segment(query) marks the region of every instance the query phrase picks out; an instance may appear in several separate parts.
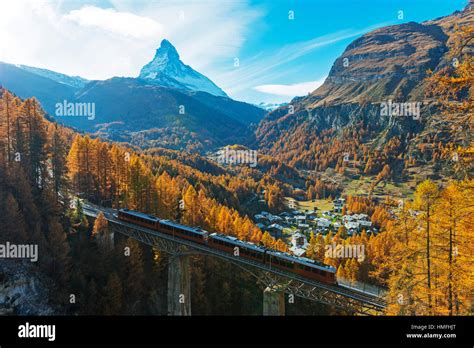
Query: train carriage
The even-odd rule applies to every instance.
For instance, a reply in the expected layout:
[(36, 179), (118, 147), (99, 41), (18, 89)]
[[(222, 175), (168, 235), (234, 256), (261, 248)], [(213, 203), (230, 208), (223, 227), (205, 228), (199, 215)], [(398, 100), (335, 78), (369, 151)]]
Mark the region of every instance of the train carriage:
[(119, 209), (118, 214), (119, 219), (148, 228), (152, 229), (156, 229), (159, 219), (151, 215), (127, 209)]
[(191, 227), (179, 224), (169, 220), (160, 220), (157, 229), (161, 232), (174, 235), (175, 236), (192, 241), (202, 244), (206, 244), (208, 237), (208, 232), (202, 229), (198, 228)]
[(266, 251), (265, 263), (271, 267), (273, 267), (300, 275), (306, 278), (333, 284), (337, 281), (335, 276), (336, 270), (335, 268), (304, 257), (296, 257), (286, 253), (275, 251)]
[(262, 263), (264, 262), (264, 257), (265, 249), (256, 245), (252, 243), (242, 241), (234, 237), (216, 233), (212, 233), (209, 238), (208, 244), (212, 247), (224, 251), (228, 253), (234, 254), (237, 249), (239, 257), (241, 257), (252, 260)]
[(238, 251), (238, 256), (247, 259), (261, 263), (288, 272), (294, 273), (306, 278), (315, 280), (326, 283), (335, 284), (336, 282), (335, 268), (304, 257), (298, 257), (285, 253), (277, 251), (269, 250), (262, 246), (259, 246), (249, 242), (242, 241), (234, 237), (216, 233), (210, 234), (203, 229), (182, 225), (173, 221), (160, 219), (154, 216), (139, 212), (126, 209), (119, 209), (117, 217), (121, 220), (177, 237), (201, 244), (205, 244), (211, 247), (233, 255)]
[(132, 223), (167, 234), (192, 241), (202, 244), (207, 244), (208, 232), (199, 228), (194, 228), (179, 224), (169, 220), (163, 220), (151, 215), (127, 209), (119, 209), (118, 214), (119, 219)]

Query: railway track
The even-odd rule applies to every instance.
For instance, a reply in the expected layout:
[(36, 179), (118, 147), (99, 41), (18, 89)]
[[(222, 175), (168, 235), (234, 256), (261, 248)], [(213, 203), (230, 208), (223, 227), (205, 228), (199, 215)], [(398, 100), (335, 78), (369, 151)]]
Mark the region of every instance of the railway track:
[[(342, 296), (345, 298), (360, 302), (371, 307), (377, 311), (383, 311), (386, 306), (385, 300), (381, 296), (345, 285), (338, 284), (334, 285), (311, 280), (279, 269), (231, 254), (197, 243), (179, 238), (140, 226), (119, 220), (114, 214), (114, 210), (95, 206), (89, 203), (84, 203), (83, 208), (86, 215), (96, 217), (101, 211), (107, 220), (116, 227), (123, 227), (123, 229), (115, 228), (118, 232), (137, 239), (135, 234), (125, 231), (135, 230), (140, 232), (145, 235), (139, 240), (155, 247), (156, 238), (167, 240), (185, 246), (197, 253), (211, 255), (228, 261), (239, 266), (248, 266), (273, 275), (281, 279), (285, 279), (287, 283), (296, 283), (295, 287), (302, 286), (310, 287)], [(292, 293), (292, 287), (288, 286), (285, 292)]]

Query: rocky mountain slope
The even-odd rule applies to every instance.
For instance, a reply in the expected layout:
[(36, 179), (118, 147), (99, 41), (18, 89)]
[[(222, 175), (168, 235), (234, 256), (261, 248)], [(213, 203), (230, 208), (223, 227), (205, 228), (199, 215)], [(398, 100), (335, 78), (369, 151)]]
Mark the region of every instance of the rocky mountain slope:
[(37, 269), (31, 265), (13, 260), (3, 260), (0, 264), (0, 315), (48, 315), (59, 314), (58, 309), (48, 303), (49, 292), (48, 287), (48, 283), (49, 279), (45, 279), (44, 275), (40, 275)]

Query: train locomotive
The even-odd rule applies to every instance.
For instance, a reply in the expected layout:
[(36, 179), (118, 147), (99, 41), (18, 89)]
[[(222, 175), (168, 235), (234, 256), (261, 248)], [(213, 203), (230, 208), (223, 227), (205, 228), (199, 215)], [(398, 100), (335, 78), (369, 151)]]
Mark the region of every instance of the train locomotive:
[(304, 257), (297, 257), (290, 254), (269, 249), (253, 243), (240, 240), (234, 237), (217, 233), (210, 233), (200, 228), (186, 226), (169, 220), (160, 219), (152, 215), (127, 209), (118, 209), (117, 219), (133, 224), (200, 244), (240, 257), (272, 267), (287, 272), (293, 273), (308, 279), (330, 284), (336, 284), (336, 272), (335, 268)]

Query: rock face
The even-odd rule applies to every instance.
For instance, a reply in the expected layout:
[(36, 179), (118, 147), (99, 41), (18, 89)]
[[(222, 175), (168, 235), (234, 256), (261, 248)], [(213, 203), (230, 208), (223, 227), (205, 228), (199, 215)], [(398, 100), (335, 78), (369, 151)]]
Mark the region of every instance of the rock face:
[(469, 5), (464, 11), (458, 11), (449, 16), (421, 23), (412, 22), (380, 28), (366, 34), (352, 42), (334, 63), (324, 84), (304, 100), (312, 105), (359, 102), (366, 99), (375, 100), (386, 99), (387, 97), (401, 95), (407, 99), (422, 98), (424, 86), (422, 82), (426, 75), (428, 69), (435, 70), (447, 63), (446, 58), (454, 25), (474, 25), (474, 16)]
[(336, 83), (341, 83), (345, 81), (361, 82), (379, 80), (384, 78), (409, 76), (413, 78), (419, 78), (423, 76), (427, 68), (434, 68), (439, 62), (442, 55), (446, 50), (445, 44), (448, 36), (436, 25), (425, 25), (412, 22), (405, 24), (378, 29), (365, 35), (351, 43), (341, 57), (336, 60), (330, 73), (329, 81)]
[(0, 263), (0, 315), (50, 315), (57, 314), (54, 308), (48, 304), (48, 291), (44, 281), (36, 276), (37, 272), (33, 266), (22, 262), (10, 260), (2, 260)]
[(325, 98), (326, 102), (359, 101), (363, 98), (383, 98), (390, 94), (394, 95), (399, 92), (418, 95), (420, 85), (416, 83), (423, 79), (428, 69), (435, 69), (447, 51), (446, 42), (448, 37), (439, 26), (414, 23), (406, 24), (379, 29), (363, 36), (349, 45), (344, 53), (334, 63), (327, 80), (322, 88), (314, 92), (313, 96)]
[(138, 78), (157, 85), (165, 87), (170, 87), (183, 90), (200, 91), (205, 92), (217, 96), (228, 97), (225, 93), (209, 79), (182, 62), (176, 49), (168, 40), (163, 40), (160, 47), (157, 50), (154, 59), (143, 67)]

